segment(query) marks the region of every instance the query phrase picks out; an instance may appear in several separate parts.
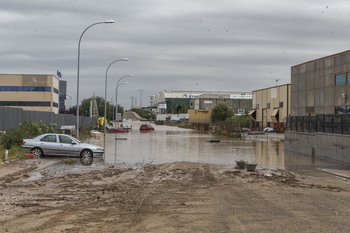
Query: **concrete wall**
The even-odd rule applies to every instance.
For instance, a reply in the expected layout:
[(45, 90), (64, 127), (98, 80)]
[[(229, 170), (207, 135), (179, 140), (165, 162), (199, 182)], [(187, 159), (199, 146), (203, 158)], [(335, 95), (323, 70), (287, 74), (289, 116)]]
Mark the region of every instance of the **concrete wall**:
[(345, 163), (350, 163), (350, 136), (348, 135), (329, 134), (319, 133), (310, 134), (306, 133), (286, 132), (285, 135), (285, 150), (291, 151), (303, 154), (312, 156), (314, 151), (315, 157), (323, 158)]
[[(56, 114), (52, 112), (42, 111), (28, 111), (17, 108), (4, 107), (0, 107), (0, 130), (7, 130), (12, 128), (17, 127), (25, 121), (29, 121), (38, 122), (42, 121), (46, 123), (55, 123), (58, 129), (62, 126), (72, 125), (76, 125), (76, 116), (69, 114)], [(92, 117), (94, 118), (79, 116), (80, 122), (80, 127), (88, 127), (92, 126), (93, 127), (97, 125), (97, 121), (96, 117)]]
[(198, 110), (190, 109), (188, 110), (189, 118), (189, 122), (192, 123), (203, 123), (210, 124), (210, 121), (211, 111), (207, 110)]

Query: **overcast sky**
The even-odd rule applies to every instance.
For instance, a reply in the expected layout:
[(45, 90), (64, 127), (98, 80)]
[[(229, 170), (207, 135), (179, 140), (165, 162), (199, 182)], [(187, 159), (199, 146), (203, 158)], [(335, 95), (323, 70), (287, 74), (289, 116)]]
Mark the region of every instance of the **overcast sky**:
[(290, 68), (294, 65), (350, 49), (350, 5), (348, 0), (287, 0), (246, 1), (230, 0), (61, 0), (1, 0), (0, 5), (0, 55), (0, 73), (11, 74), (55, 74), (58, 69), (68, 84), (68, 94), (73, 97), (67, 100), (68, 105), (76, 105), (78, 45), (79, 38), (85, 28), (94, 23), (111, 19), (115, 20), (115, 24), (103, 24), (92, 27), (85, 32), (81, 44), (80, 73), (80, 100), (91, 97), (94, 91), (97, 96), (104, 97), (105, 73), (109, 64), (116, 59), (129, 58), (129, 62), (118, 62), (112, 65), (108, 73), (108, 102), (115, 94), (116, 81), (125, 74), (132, 74), (136, 77), (125, 79), (129, 83), (118, 88), (118, 103), (128, 109), (131, 105), (130, 97), (136, 97), (138, 106), (140, 102), (140, 89), (144, 90), (142, 94), (142, 105), (149, 104), (149, 97), (163, 90), (176, 89), (250, 91), (273, 86), (279, 78), (278, 84), (290, 83)]

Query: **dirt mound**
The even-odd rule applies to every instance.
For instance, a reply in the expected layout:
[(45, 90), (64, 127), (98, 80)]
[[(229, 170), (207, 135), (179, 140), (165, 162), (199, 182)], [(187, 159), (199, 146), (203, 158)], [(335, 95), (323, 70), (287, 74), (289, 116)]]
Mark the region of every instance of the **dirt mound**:
[(322, 232), (330, 231), (343, 233), (348, 227), (350, 200), (348, 184), (331, 181), (332, 187), (328, 180), (307, 182), (307, 180), (281, 170), (263, 170), (252, 172), (234, 169), (233, 167), (182, 162), (172, 164), (152, 165), (130, 168), (100, 166), (75, 173), (66, 173), (47, 176), (50, 172), (42, 172), (44, 178), (37, 180), (25, 179), (21, 177), (1, 184), (0, 194), (1, 198), (0, 207), (2, 211), (0, 218), (0, 232), (171, 232), (241, 232), (252, 231), (267, 232), (276, 231), (287, 232), (310, 231), (309, 226), (313, 226), (313, 231)]

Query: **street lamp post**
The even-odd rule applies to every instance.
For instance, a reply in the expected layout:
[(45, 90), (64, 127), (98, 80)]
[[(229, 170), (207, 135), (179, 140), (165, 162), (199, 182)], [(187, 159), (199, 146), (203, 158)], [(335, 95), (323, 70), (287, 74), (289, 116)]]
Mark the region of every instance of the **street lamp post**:
[(120, 61), (128, 61), (128, 58), (122, 58), (124, 59), (119, 59), (115, 60), (109, 64), (109, 65), (106, 70), (105, 79), (105, 98), (104, 115), (104, 149), (106, 152), (105, 142), (106, 144), (106, 125), (107, 121), (106, 117), (107, 109), (107, 100), (106, 102), (107, 96), (107, 77), (108, 71), (112, 64), (113, 64)]
[(118, 103), (117, 105), (118, 101), (117, 95), (118, 93), (118, 87), (120, 86), (119, 83), (122, 79), (129, 77), (134, 77), (134, 75), (124, 75), (126, 76), (122, 76), (118, 81), (116, 85), (116, 114), (117, 126), (119, 127), (118, 111)]
[[(124, 83), (117, 84), (116, 87), (116, 91), (115, 92), (117, 96), (117, 91), (117, 90), (121, 85), (128, 84), (128, 82), (122, 82)], [(116, 126), (119, 126), (117, 122), (117, 116), (115, 116)], [(113, 114), (115, 115), (117, 110), (116, 111), (115, 109)], [(115, 108), (117, 108), (117, 103), (115, 103)], [(116, 96), (114, 97), (115, 99), (116, 97)]]
[(99, 22), (92, 24), (85, 29), (81, 35), (79, 39), (78, 48), (78, 59), (77, 76), (77, 102), (76, 119), (76, 136), (79, 141), (79, 80), (80, 62), (80, 48), (81, 40), (85, 32), (91, 27), (98, 24), (105, 24), (114, 23), (114, 20), (105, 20), (107, 21)]

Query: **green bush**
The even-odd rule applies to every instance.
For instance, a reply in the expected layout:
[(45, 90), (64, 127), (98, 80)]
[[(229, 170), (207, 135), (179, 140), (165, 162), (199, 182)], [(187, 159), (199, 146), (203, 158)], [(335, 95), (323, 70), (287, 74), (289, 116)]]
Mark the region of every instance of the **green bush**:
[(0, 146), (0, 162), (1, 162), (5, 160), (5, 150), (1, 144)]
[(9, 149), (14, 146), (20, 146), (23, 140), (23, 139), (27, 138), (30, 139), (45, 133), (55, 133), (60, 132), (55, 130), (56, 124), (47, 124), (42, 121), (38, 123), (37, 123), (30, 121), (24, 121), (23, 124), (18, 127), (15, 127), (11, 129), (6, 131), (6, 134), (3, 134), (0, 139), (0, 145), (5, 149)]
[(241, 132), (242, 130), (242, 128), (250, 128), (252, 124), (252, 119), (251, 121), (250, 117), (243, 115), (239, 116), (235, 115), (225, 120), (222, 125), (229, 135), (234, 132)]
[(234, 114), (233, 110), (229, 108), (227, 104), (223, 102), (220, 102), (214, 106), (212, 110), (211, 117), (211, 121), (214, 123), (219, 123), (223, 122), (228, 118), (232, 117)]
[(8, 154), (9, 152), (8, 157), (9, 155), (9, 160), (24, 159), (25, 157), (25, 152), (21, 147), (17, 146), (12, 146), (9, 151)]

